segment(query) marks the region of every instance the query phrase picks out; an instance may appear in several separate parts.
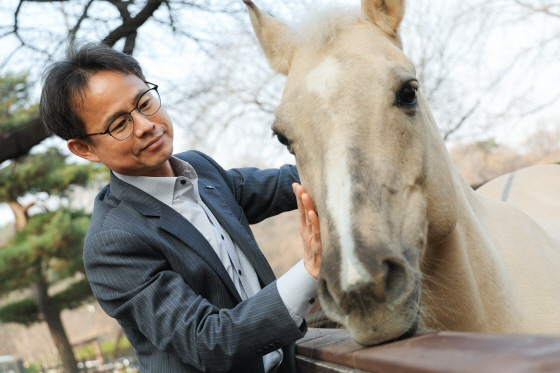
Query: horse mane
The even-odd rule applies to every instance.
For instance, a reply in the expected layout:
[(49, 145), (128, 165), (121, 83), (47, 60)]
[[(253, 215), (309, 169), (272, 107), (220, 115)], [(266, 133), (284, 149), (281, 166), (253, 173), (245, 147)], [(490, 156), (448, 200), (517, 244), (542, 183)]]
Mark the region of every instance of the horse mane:
[(317, 49), (331, 42), (339, 32), (349, 28), (361, 20), (365, 20), (363, 13), (360, 7), (329, 4), (325, 6), (309, 7), (305, 14), (283, 33), (282, 38), (298, 45), (304, 45), (313, 49)]

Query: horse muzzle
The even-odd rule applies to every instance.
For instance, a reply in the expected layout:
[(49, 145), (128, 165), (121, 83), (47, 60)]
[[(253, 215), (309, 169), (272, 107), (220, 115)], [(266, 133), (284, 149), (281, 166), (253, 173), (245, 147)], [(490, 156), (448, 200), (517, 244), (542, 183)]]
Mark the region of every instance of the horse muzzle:
[[(371, 260), (363, 264), (361, 269), (362, 275), (358, 280), (348, 281), (339, 266), (330, 266), (328, 254), (324, 259), (318, 282), (318, 291), (323, 309), (329, 318), (345, 326), (354, 339), (358, 342), (365, 345), (373, 345), (412, 335), (416, 332), (419, 324), (421, 284), (420, 277), (405, 260), (395, 257), (388, 257), (381, 260)], [(367, 275), (363, 276), (364, 268)]]

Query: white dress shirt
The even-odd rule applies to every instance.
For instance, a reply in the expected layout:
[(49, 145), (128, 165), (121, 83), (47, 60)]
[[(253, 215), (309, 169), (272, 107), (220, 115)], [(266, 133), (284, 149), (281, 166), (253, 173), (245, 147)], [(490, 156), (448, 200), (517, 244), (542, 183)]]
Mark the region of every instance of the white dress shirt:
[[(242, 250), (232, 241), (230, 236), (221, 226), (215, 217), (201, 199), (198, 190), (198, 177), (196, 172), (190, 164), (172, 156), (170, 162), (176, 177), (127, 176), (113, 172), (119, 179), (132, 185), (147, 193), (177, 211), (199, 230), (215, 251), (243, 300), (247, 299), (261, 290), (257, 274)], [(277, 288), (287, 310), (298, 327), (302, 324), (304, 317), (310, 310), (316, 297), (316, 280), (307, 272), (302, 260), (277, 280)], [(282, 349), (264, 355), (263, 360), (266, 372), (275, 372), (282, 359)]]

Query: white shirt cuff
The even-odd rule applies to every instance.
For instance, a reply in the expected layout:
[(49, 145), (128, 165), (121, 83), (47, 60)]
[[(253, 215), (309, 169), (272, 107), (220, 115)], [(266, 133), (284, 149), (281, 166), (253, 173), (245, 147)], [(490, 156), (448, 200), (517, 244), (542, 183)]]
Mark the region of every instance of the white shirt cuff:
[(277, 289), (290, 315), (298, 327), (302, 324), (304, 318), (313, 306), (317, 297), (317, 281), (307, 271), (302, 260), (277, 280)]

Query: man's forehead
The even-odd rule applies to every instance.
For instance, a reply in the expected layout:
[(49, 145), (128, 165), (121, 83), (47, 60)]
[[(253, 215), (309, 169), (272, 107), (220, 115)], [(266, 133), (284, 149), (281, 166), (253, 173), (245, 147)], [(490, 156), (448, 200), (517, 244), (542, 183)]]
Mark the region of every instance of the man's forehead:
[(135, 90), (135, 86), (139, 90), (146, 86), (143, 79), (134, 74), (125, 74), (108, 70), (102, 70), (91, 75), (79, 91), (71, 92), (72, 98), (75, 104), (79, 108), (83, 108), (86, 100), (93, 98), (107, 95), (116, 90), (124, 90), (129, 91), (130, 89)]
[(102, 71), (93, 75), (88, 79), (87, 88), (90, 94), (97, 95), (103, 95), (114, 92), (112, 91), (125, 90), (140, 90), (146, 86), (145, 82), (137, 76), (132, 74), (126, 75), (121, 73), (109, 71)]
[(82, 91), (75, 94), (73, 99), (78, 116), (83, 120), (86, 126), (95, 126), (95, 130), (98, 130), (97, 126), (107, 126), (112, 119), (123, 112), (130, 110), (129, 106), (135, 105), (140, 95), (147, 90), (147, 84), (140, 78), (133, 74), (123, 74), (119, 72), (107, 71), (102, 71), (94, 74), (89, 78), (87, 83)]

